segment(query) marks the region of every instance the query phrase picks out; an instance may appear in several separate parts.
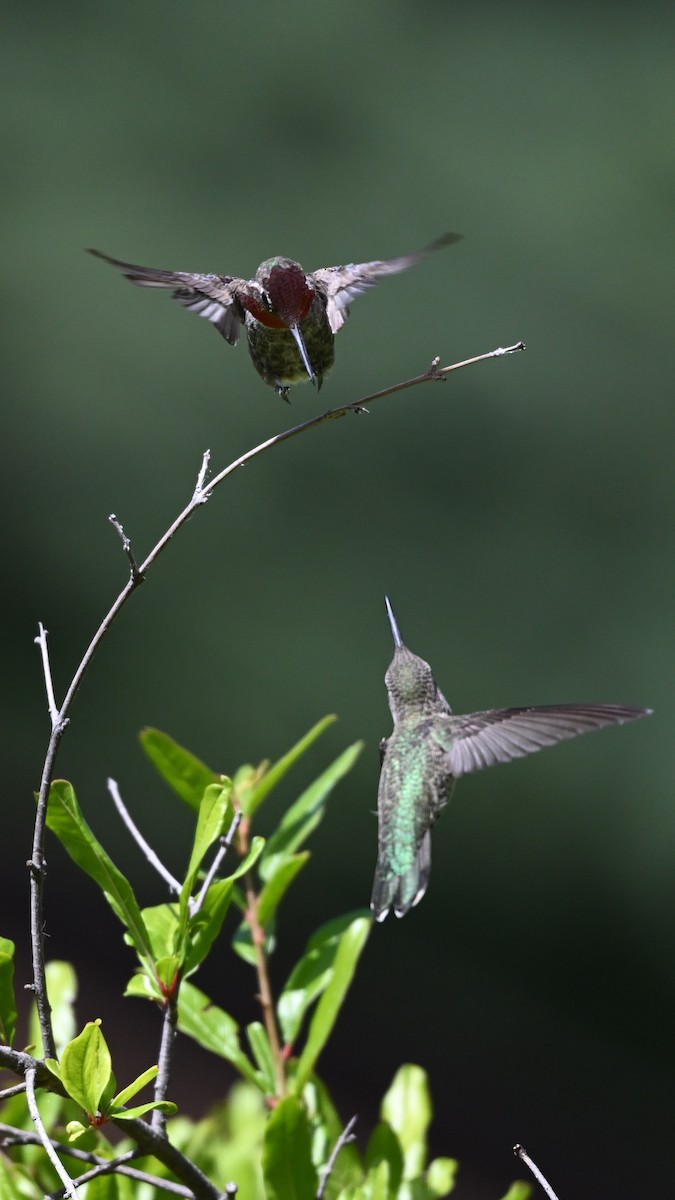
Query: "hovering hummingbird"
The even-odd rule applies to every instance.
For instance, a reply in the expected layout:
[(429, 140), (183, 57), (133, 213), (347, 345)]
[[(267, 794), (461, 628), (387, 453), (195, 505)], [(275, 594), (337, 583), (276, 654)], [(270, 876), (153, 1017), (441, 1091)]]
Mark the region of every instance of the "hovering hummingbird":
[(325, 268), (307, 274), (296, 261), (283, 257), (270, 258), (259, 266), (253, 279), (247, 280), (227, 275), (167, 271), (144, 267), (121, 261), (92, 248), (88, 252), (121, 269), (129, 280), (139, 286), (172, 289), (172, 297), (188, 309), (209, 320), (230, 345), (237, 345), (243, 323), (252, 361), (259, 374), (282, 398), (287, 399), (290, 385), (309, 379), (319, 389), (334, 360), (334, 336), (348, 318), (350, 302), (373, 286), (383, 277), (406, 270), (434, 251), (459, 240), (461, 235), (448, 233), (418, 252), (393, 259)]
[(431, 862), (431, 829), (450, 796), (456, 778), (464, 774), (524, 756), (587, 731), (635, 720), (651, 713), (649, 709), (623, 706), (574, 704), (492, 710), (456, 716), (435, 683), (430, 666), (404, 646), (389, 600), (384, 598), (395, 645), (394, 657), (384, 677), (394, 726), (391, 736), (380, 743), (381, 771), (378, 795), (378, 857), (370, 908), (379, 922), (385, 919), (392, 905), (397, 918), (403, 916), (423, 898), (429, 881)]

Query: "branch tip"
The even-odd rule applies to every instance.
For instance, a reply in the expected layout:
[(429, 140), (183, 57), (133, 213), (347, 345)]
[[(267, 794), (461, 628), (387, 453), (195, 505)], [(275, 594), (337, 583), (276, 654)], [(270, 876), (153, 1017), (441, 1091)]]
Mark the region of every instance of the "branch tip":
[(120, 537), (122, 543), (122, 547), (130, 565), (131, 575), (131, 580), (136, 584), (143, 582), (143, 576), (139, 568), (131, 546), (130, 538), (126, 534), (120, 521), (114, 513), (111, 513), (108, 518)]
[(529, 1169), (534, 1177), (540, 1185), (547, 1196), (551, 1200), (559, 1200), (549, 1183), (521, 1144), (518, 1143), (513, 1146), (513, 1152)]
[(121, 797), (117, 782), (113, 778), (108, 778), (107, 785), (109, 793), (124, 824), (150, 864), (164, 880), (168, 885), (171, 891), (179, 895), (181, 891), (181, 884), (171, 874), (138, 829)]

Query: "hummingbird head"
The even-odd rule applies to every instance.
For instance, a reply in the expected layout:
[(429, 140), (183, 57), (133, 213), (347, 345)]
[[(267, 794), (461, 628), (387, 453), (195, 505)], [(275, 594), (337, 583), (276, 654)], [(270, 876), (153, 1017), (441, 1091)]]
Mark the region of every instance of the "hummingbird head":
[(316, 382), (314, 373), (300, 328), (309, 313), (316, 294), (299, 264), (287, 258), (274, 258), (262, 263), (256, 273), (256, 282), (263, 291), (242, 289), (239, 293), (240, 303), (255, 319), (268, 328), (277, 330), (288, 329), (295, 341), (309, 379), (312, 383)]
[(394, 721), (406, 716), (437, 713), (440, 705), (448, 707), (436, 684), (429, 664), (409, 650), (403, 642), (388, 597), (384, 597), (395, 646), (394, 657), (385, 675), (385, 683), (387, 688), (390, 710)]
[(300, 324), (307, 317), (316, 293), (314, 289), (309, 285), (307, 277), (298, 263), (285, 257), (267, 260), (261, 264), (256, 273), (256, 281), (263, 290), (263, 304), (259, 302), (258, 298), (246, 293), (241, 297), (243, 305), (261, 322), (271, 328), (292, 327)]

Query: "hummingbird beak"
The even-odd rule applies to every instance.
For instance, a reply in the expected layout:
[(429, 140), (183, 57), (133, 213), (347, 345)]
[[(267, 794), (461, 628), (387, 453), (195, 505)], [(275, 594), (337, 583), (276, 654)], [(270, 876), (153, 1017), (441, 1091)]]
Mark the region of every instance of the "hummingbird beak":
[(294, 338), (309, 378), (312, 383), (316, 385), (316, 380), (307, 352), (303, 338), (297, 322), (288, 327)]
[(385, 603), (394, 642), (396, 649), (401, 648), (403, 644), (399, 629), (388, 597), (385, 595)]

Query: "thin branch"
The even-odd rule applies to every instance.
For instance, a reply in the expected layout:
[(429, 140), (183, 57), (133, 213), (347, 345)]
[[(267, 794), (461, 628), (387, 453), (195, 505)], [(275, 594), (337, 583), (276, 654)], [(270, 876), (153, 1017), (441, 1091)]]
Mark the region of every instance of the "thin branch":
[[(124, 1159), (111, 1160), (113, 1161), (101, 1160), (99, 1165), (77, 1177), (76, 1184), (80, 1186), (102, 1175), (113, 1173), (123, 1175), (140, 1183), (144, 1183), (163, 1191), (189, 1200), (193, 1200), (193, 1194), (190, 1189), (182, 1185), (161, 1177), (153, 1175), (136, 1168), (119, 1165)], [(59, 1200), (62, 1194), (60, 1190), (50, 1194), (49, 1200)], [(130, 1152), (134, 1154), (138, 1152)]]
[(196, 503), (200, 503), (204, 502), (202, 498), (204, 490), (204, 485), (210, 461), (210, 451), (208, 448), (204, 453), (200, 470), (197, 479), (192, 499)]
[(38, 623), (39, 635), (34, 639), (34, 643), (38, 645), (40, 649), (48, 704), (48, 711), (53, 729), (57, 725), (60, 715), (56, 703), (47, 642), (48, 632), (41, 622)]
[(23, 1094), (26, 1090), (26, 1084), (23, 1082), (0, 1091), (0, 1103), (18, 1094)]
[[(166, 1100), (170, 1078), (171, 1066), (177, 1026), (177, 996), (169, 996), (165, 1001), (163, 1025), (158, 1062), (158, 1069), (154, 1089), (154, 1101), (158, 1102)], [(158, 1134), (165, 1135), (166, 1125), (166, 1114), (156, 1108), (152, 1113), (151, 1121), (153, 1130)]]
[(508, 347), (503, 347), (439, 369), (437, 360), (421, 375), (394, 385), (361, 399), (324, 412), (267, 440), (238, 458), (205, 485), (211, 452), (204, 453), (192, 497), (140, 565), (132, 566), (130, 578), (113, 603), (93, 636), (70, 682), (60, 710), (51, 712), (53, 726), (43, 766), (39, 791), (30, 864), (31, 908), (31, 938), (33, 973), (32, 989), (35, 995), (45, 1056), (57, 1057), (46, 990), (43, 918), (44, 852), (47, 802), (61, 738), (68, 722), (71, 707), (87, 671), (102, 641), (131, 595), (142, 583), (148, 570), (176, 534), (201, 504), (205, 504), (215, 489), (232, 473), (269, 449), (326, 422), (344, 416), (350, 412), (361, 413), (367, 404), (415, 385), (439, 380), (452, 371), (489, 359), (525, 350), (524, 343), (520, 342)]
[(150, 864), (166, 882), (171, 891), (180, 894), (181, 890), (181, 883), (175, 879), (164, 865), (136, 826), (122, 799), (117, 782), (113, 778), (108, 778), (107, 783), (108, 790), (120, 816), (130, 833), (144, 854)]
[[(520, 342), (508, 347), (500, 347), (486, 353), (440, 368), (437, 357), (425, 372), (406, 381), (395, 384), (361, 399), (317, 415), (300, 424), (272, 437), (241, 456), (214, 477), (202, 492), (203, 499), (207, 499), (225, 478), (254, 458), (275, 446), (292, 438), (327, 421), (337, 419), (351, 412), (360, 413), (367, 411), (365, 406), (375, 401), (416, 385), (431, 382), (438, 382), (451, 372), (493, 358), (508, 355), (525, 350), (525, 343)], [(160, 543), (146, 560), (142, 569), (149, 565), (158, 550)], [(174, 531), (172, 526), (171, 537)]]
[(530, 1157), (522, 1145), (516, 1144), (513, 1148), (514, 1154), (527, 1166), (550, 1200), (558, 1200), (557, 1196), (544, 1176)]
[(236, 812), (228, 833), (225, 837), (220, 839), (220, 844), (211, 866), (205, 877), (201, 888), (197, 896), (190, 904), (190, 913), (193, 918), (200, 910), (203, 904), (210, 886), (219, 869), (222, 862), (231, 846), (242, 819), (242, 812)]
[[(286, 1090), (285, 1062), (278, 1030), (272, 991), (270, 984), (265, 946), (265, 931), (258, 918), (259, 897), (255, 890), (251, 871), (247, 871), (244, 877), (246, 900), (244, 919), (250, 931), (255, 960), (255, 966), (258, 982), (258, 996), (275, 1069), (277, 1093), (279, 1097), (284, 1097)], [(238, 850), (240, 856), (243, 860), (249, 852), (249, 819), (242, 819), (239, 829)]]
[(78, 1192), (74, 1183), (63, 1166), (54, 1149), (40, 1117), (35, 1094), (36, 1069), (31, 1067), (25, 1072), (26, 1093), (29, 1112), (39, 1138), (48, 1157), (64, 1186), (64, 1195), (71, 1196), (78, 1200)]
[(338, 1156), (343, 1147), (355, 1140), (355, 1136), (352, 1132), (356, 1124), (358, 1118), (355, 1114), (349, 1121), (338, 1138), (331, 1154), (325, 1166), (320, 1173), (319, 1184), (316, 1195), (316, 1200), (322, 1200), (328, 1181), (333, 1170)]
[(264, 929), (259, 923), (257, 911), (259, 900), (254, 888), (251, 872), (245, 874), (246, 905), (245, 920), (249, 927), (255, 958), (255, 967), (258, 980), (258, 997), (275, 1067), (277, 1090), (279, 1097), (284, 1097), (286, 1089), (285, 1066), (277, 1025), (273, 997), (269, 977), (264, 943), (265, 939)]
[(118, 533), (121, 539), (124, 552), (130, 564), (131, 577), (139, 583), (142, 582), (143, 578), (140, 572), (131, 546), (131, 542), (129, 538), (126, 534), (121, 523), (114, 513), (109, 515), (109, 520)]

